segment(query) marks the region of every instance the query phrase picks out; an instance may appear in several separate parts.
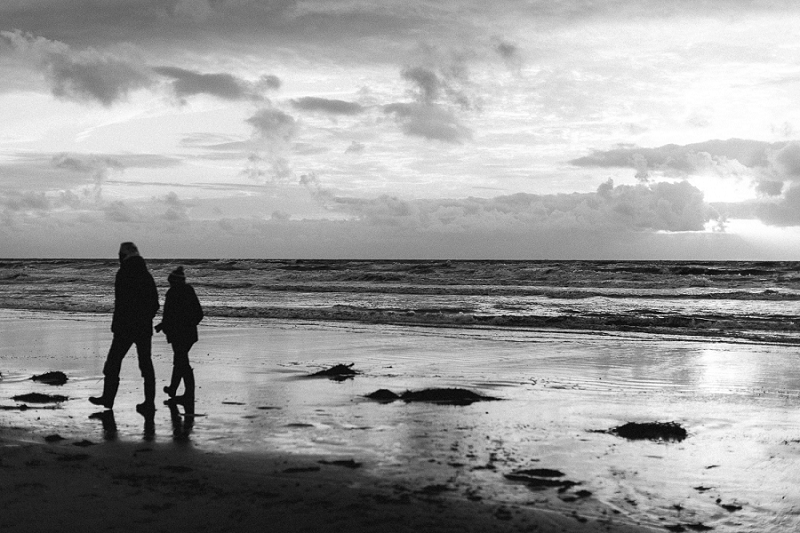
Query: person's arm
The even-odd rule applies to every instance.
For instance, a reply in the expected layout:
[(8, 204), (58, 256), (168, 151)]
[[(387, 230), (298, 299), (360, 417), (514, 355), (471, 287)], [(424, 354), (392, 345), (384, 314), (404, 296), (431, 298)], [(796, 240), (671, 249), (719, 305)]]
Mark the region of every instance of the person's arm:
[(191, 291), (191, 295), (193, 311), (192, 315), (194, 326), (200, 323), (204, 317), (203, 310), (195, 291), (194, 291), (193, 287), (190, 287)]
[(149, 276), (149, 290), (150, 294), (149, 296), (150, 300), (151, 312), (151, 318), (155, 316), (158, 311), (160, 306), (157, 288), (154, 280), (151, 275), (147, 275)]

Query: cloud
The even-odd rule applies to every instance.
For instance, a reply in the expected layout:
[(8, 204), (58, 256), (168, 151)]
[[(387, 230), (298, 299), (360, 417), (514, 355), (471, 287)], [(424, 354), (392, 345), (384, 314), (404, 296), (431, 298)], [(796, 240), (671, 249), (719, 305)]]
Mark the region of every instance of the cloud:
[(435, 104), (405, 103), (397, 103), (384, 106), (384, 112), (394, 116), (396, 121), (401, 125), (403, 132), (407, 135), (458, 144), (471, 139), (471, 131), (460, 122), (453, 112)]
[(500, 41), (495, 47), (496, 52), (504, 59), (509, 61), (517, 57), (519, 53), (519, 50), (517, 46), (511, 43), (504, 41)]
[(782, 193), (784, 186), (784, 182), (780, 181), (765, 180), (759, 181), (756, 185), (756, 192), (761, 195), (768, 196), (778, 196)]
[(124, 168), (123, 164), (111, 157), (91, 156), (78, 156), (66, 154), (60, 154), (53, 156), (52, 163), (54, 167), (72, 172), (91, 175), (94, 182), (95, 194), (98, 198), (102, 191), (102, 184), (107, 178), (110, 172), (122, 172)]
[(300, 175), (299, 184), (305, 187), (314, 199), (326, 209), (331, 209), (331, 202), (335, 200), (333, 193), (329, 190), (322, 187), (322, 184), (315, 172), (309, 172), (311, 173)]
[(319, 111), (325, 113), (336, 115), (354, 115), (364, 112), (364, 107), (357, 103), (340, 100), (314, 97), (304, 97), (290, 101), (293, 107), (305, 111)]
[(46, 211), (50, 209), (51, 203), (45, 193), (28, 191), (20, 192), (16, 191), (0, 196), (0, 206), (8, 210), (16, 212), (19, 211)]
[(188, 205), (179, 198), (175, 192), (170, 192), (165, 196), (157, 200), (167, 205), (167, 210), (160, 216), (165, 220), (172, 222), (184, 221), (188, 220)]
[(505, 40), (499, 40), (494, 46), (494, 50), (500, 57), (508, 68), (518, 71), (522, 68), (523, 62), (521, 52), (519, 46)]
[(636, 179), (647, 181), (656, 173), (674, 177), (684, 177), (691, 174), (712, 173), (720, 177), (738, 179), (745, 178), (751, 180), (757, 193), (768, 196), (778, 196), (784, 188), (785, 182), (800, 182), (800, 143), (793, 141), (770, 143), (761, 141), (739, 139), (713, 140), (700, 143), (681, 145), (672, 144), (654, 148), (623, 147), (597, 152), (568, 162), (576, 166), (605, 168), (614, 167), (636, 169)]
[(423, 67), (405, 68), (400, 75), (405, 79), (412, 82), (418, 88), (418, 93), (417, 97), (419, 101), (428, 104), (435, 102), (440, 96), (443, 86), (437, 74), (431, 70)]
[(138, 221), (142, 218), (136, 209), (121, 201), (113, 201), (104, 206), (103, 210), (105, 214), (105, 218), (110, 221), (128, 223)]
[(254, 136), (252, 140), (255, 148), (248, 157), (248, 165), (244, 173), (252, 179), (259, 181), (266, 179), (273, 182), (291, 180), (293, 173), (289, 160), (291, 142), (297, 134), (298, 126), (297, 122), (293, 117), (278, 109), (270, 107), (266, 107), (259, 110), (245, 121), (254, 129)]
[(787, 143), (768, 143), (759, 141), (736, 139), (728, 140), (712, 140), (700, 143), (685, 145), (670, 144), (655, 148), (623, 147), (605, 151), (597, 151), (590, 155), (568, 161), (573, 165), (585, 167), (613, 167), (632, 168), (640, 170), (644, 164), (648, 169), (686, 173), (696, 170), (699, 166), (698, 154), (707, 154), (714, 160), (719, 161), (725, 159), (738, 161), (741, 165), (750, 168), (767, 166), (769, 152), (784, 147)]
[(616, 186), (610, 181), (601, 186), (596, 193), (545, 195), (538, 195), (521, 193), (488, 199), (474, 198), (447, 200), (406, 200), (387, 195), (375, 199), (333, 198), (336, 207), (371, 225), (383, 225), (403, 227), (420, 231), (435, 231), (458, 232), (478, 230), (512, 230), (524, 231), (547, 228), (554, 231), (560, 230), (665, 231), (671, 232), (690, 231), (701, 231), (714, 214), (704, 202), (702, 192), (686, 182), (631, 186)]
[(79, 52), (74, 51), (65, 44), (18, 31), (0, 31), (0, 49), (9, 49), (33, 60), (45, 74), (49, 82), (52, 94), (58, 98), (81, 102), (98, 102), (106, 107), (127, 98), (133, 90), (151, 87), (154, 82), (151, 72), (141, 64), (109, 53), (102, 53), (92, 48)]
[(364, 152), (366, 148), (364, 144), (356, 141), (352, 141), (345, 151), (345, 153), (349, 153), (356, 154)]
[(423, 54), (422, 65), (405, 67), (401, 72), (401, 78), (412, 84), (411, 94), (416, 102), (428, 105), (437, 103), (457, 106), (463, 110), (467, 110), (480, 108), (480, 99), (472, 94), (473, 85), (469, 78), (467, 63), (469, 54), (452, 52), (444, 53), (432, 47), (423, 47)]
[(205, 94), (232, 101), (247, 100), (257, 101), (264, 99), (263, 92), (266, 90), (280, 87), (280, 79), (273, 75), (262, 76), (257, 82), (250, 82), (227, 73), (218, 73), (206, 74), (191, 70), (175, 67), (162, 66), (153, 68), (153, 72), (172, 79), (171, 88), (177, 98), (182, 101), (187, 97), (201, 94)]
[(793, 226), (800, 226), (800, 185), (794, 185), (785, 192), (784, 197), (770, 202), (763, 202), (755, 206), (754, 211), (756, 218), (769, 225), (784, 227)]
[(788, 143), (777, 143), (771, 147), (774, 149), (767, 154), (767, 158), (773, 167), (780, 176), (784, 176), (794, 181), (800, 181), (800, 143), (796, 142), (790, 142)]
[(470, 96), (467, 89), (470, 85), (464, 54), (444, 54), (432, 47), (422, 47), (425, 65), (404, 68), (401, 72), (401, 78), (411, 84), (411, 92), (412, 102), (400, 102), (383, 105), (384, 112), (393, 116), (405, 135), (458, 144), (473, 138), (471, 130), (463, 124), (458, 114), (479, 107), (477, 99)]
[(248, 81), (227, 73), (203, 73), (193, 70), (167, 66), (149, 67), (142, 60), (131, 53), (124, 57), (90, 48), (77, 52), (67, 44), (17, 31), (0, 31), (0, 51), (6, 50), (11, 51), (32, 62), (35, 67), (43, 72), (49, 84), (51, 93), (58, 98), (85, 103), (96, 102), (108, 107), (126, 99), (134, 90), (155, 88), (158, 77), (165, 77), (172, 80), (169, 86), (173, 94), (182, 102), (188, 97), (205, 94), (232, 101), (247, 100), (263, 100), (265, 91), (277, 89), (281, 86), (281, 81), (276, 75), (264, 75), (255, 81)]
[(263, 108), (245, 121), (254, 128), (259, 136), (266, 139), (270, 139), (288, 141), (296, 134), (297, 128), (297, 124), (294, 118), (280, 110), (273, 108)]

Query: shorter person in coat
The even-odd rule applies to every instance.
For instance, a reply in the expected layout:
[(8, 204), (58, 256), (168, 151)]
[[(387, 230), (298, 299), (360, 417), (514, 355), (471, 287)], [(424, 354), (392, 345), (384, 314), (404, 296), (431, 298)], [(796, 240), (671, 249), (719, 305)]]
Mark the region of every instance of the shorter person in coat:
[[(187, 284), (183, 267), (179, 266), (168, 277), (170, 287), (166, 294), (161, 323), (154, 327), (157, 332), (163, 331), (172, 347), (174, 356), (171, 384), (163, 389), (170, 398), (165, 403), (193, 404), (195, 395), (195, 383), (193, 370), (189, 362), (189, 352), (192, 346), (198, 339), (197, 326), (203, 318), (203, 311), (192, 285)], [(176, 396), (180, 381), (184, 382), (184, 395)]]

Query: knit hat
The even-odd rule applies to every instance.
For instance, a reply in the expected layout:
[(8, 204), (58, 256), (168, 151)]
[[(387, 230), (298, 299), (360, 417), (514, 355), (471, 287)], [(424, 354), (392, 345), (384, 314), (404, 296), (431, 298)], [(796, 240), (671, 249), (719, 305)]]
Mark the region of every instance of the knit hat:
[(168, 277), (168, 281), (176, 280), (177, 281), (185, 281), (185, 277), (184, 270), (183, 266), (178, 266), (175, 270), (170, 273)]
[(132, 242), (122, 242), (119, 251), (120, 259), (123, 261), (131, 257), (138, 256), (140, 255), (137, 246)]

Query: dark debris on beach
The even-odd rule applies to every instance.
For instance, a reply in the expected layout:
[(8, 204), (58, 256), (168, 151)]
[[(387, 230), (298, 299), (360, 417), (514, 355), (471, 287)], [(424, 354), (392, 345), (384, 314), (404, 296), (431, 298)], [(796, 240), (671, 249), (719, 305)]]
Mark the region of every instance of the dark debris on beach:
[(423, 402), (447, 405), (469, 405), (475, 402), (482, 401), (492, 401), (499, 400), (499, 398), (481, 395), (468, 390), (456, 388), (433, 388), (416, 391), (407, 391), (400, 395), (386, 389), (380, 389), (370, 394), (366, 395), (367, 398), (381, 402), (387, 403), (397, 400), (401, 400), (408, 403), (413, 402)]
[(665, 526), (665, 529), (671, 532), (676, 533), (683, 533), (690, 530), (693, 531), (708, 531), (713, 530), (713, 527), (712, 527), (699, 522), (695, 523), (688, 523)]
[(55, 385), (57, 386), (64, 385), (68, 380), (66, 374), (60, 371), (51, 371), (43, 374), (35, 375), (30, 378), (31, 380), (51, 385)]
[(68, 397), (60, 395), (53, 395), (37, 393), (27, 393), (29, 394), (18, 395), (11, 398), (17, 402), (38, 403), (59, 403), (67, 401)]
[(681, 442), (689, 436), (685, 429), (675, 422), (655, 422), (641, 423), (630, 422), (610, 429), (606, 432), (630, 440), (646, 440), (672, 442)]
[(352, 363), (348, 365), (342, 364), (335, 365), (327, 369), (316, 372), (310, 375), (310, 377), (326, 377), (333, 380), (340, 381), (351, 379), (356, 375), (361, 373), (353, 369), (354, 364)]
[(534, 469), (520, 469), (504, 475), (505, 478), (511, 481), (526, 483), (524, 484), (532, 490), (544, 490), (550, 488), (558, 488), (559, 493), (564, 492), (580, 483), (566, 479), (563, 479), (566, 474), (558, 470), (546, 468), (536, 468)]
[(322, 460), (318, 461), (320, 464), (338, 466), (353, 469), (360, 468), (363, 464), (352, 459), (347, 460)]

